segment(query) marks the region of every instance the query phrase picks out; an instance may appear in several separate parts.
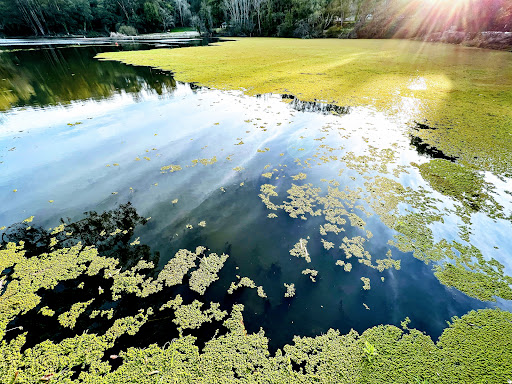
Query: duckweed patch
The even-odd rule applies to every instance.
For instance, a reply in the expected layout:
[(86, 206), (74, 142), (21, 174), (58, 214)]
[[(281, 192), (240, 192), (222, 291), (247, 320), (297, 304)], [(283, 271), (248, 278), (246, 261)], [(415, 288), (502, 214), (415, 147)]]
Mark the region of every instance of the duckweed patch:
[(189, 283), (192, 290), (197, 292), (202, 295), (209, 286), (218, 279), (218, 273), (222, 268), (229, 256), (224, 254), (220, 256), (214, 253), (203, 257), (200, 262), (198, 269), (192, 272)]
[(289, 283), (291, 284), (284, 283), (284, 285), (286, 289), (286, 291), (284, 295), (285, 298), (290, 298), (295, 296), (296, 289), (295, 288), (295, 284), (293, 283)]
[[(132, 315), (116, 318), (114, 309), (93, 310), (90, 316), (83, 316), (84, 312), (95, 304), (96, 298), (74, 303), (69, 310), (58, 316), (58, 321), (62, 327), (74, 328), (79, 317), (83, 321), (100, 317), (114, 322), (101, 334), (81, 332), (57, 342), (48, 339), (26, 349), (27, 331), (6, 339), (5, 325), (23, 313), (38, 306), (41, 301), (37, 294), (42, 290), (53, 290), (61, 281), (77, 281), (83, 276), (100, 276), (113, 281), (112, 289), (118, 295), (149, 292), (147, 287), (161, 288), (164, 284), (169, 286), (182, 284), (184, 276), (199, 263), (199, 267), (190, 274), (190, 289), (202, 292), (216, 277), (228, 255), (206, 254), (206, 248), (198, 247), (195, 251), (179, 250), (154, 280), (140, 273), (154, 267), (151, 261), (138, 260), (132, 268), (122, 271), (118, 269), (119, 259), (99, 256), (97, 249), (79, 244), (47, 253), (28, 257), (24, 244), (7, 243), (0, 251), (0, 268), (13, 267), (5, 292), (1, 295), (0, 321), (4, 326), (0, 343), (0, 376), (21, 383), (37, 383), (42, 381), (99, 383), (208, 382), (275, 382), (366, 383), (381, 382), (408, 383), (418, 377), (437, 383), (455, 382), (461, 378), (468, 382), (478, 377), (488, 382), (504, 382), (512, 372), (512, 362), (505, 357), (512, 353), (512, 313), (494, 309), (473, 311), (459, 318), (454, 318), (436, 343), (420, 331), (407, 328), (407, 322), (403, 322), (403, 330), (389, 324), (370, 328), (361, 335), (352, 330), (346, 336), (332, 329), (316, 337), (295, 337), (292, 343), (270, 354), (264, 330), (249, 334), (244, 325), (242, 304), (235, 304), (229, 313), (214, 302), (206, 306), (198, 299), (186, 304), (180, 294), (160, 305), (158, 313), (173, 312), (169, 322), (177, 329), (179, 336), (169, 341), (138, 348), (131, 346), (112, 355), (112, 350), (121, 336), (128, 338), (138, 334), (142, 328), (157, 316), (152, 307), (142, 308)], [(193, 333), (204, 326), (216, 327), (216, 333), (199, 350)], [(258, 296), (267, 298), (263, 288), (247, 277), (242, 277), (233, 289), (244, 286), (257, 289)], [(287, 299), (295, 296), (295, 284), (285, 284)], [(302, 273), (314, 280), (318, 271), (306, 268)], [(54, 316), (54, 311), (43, 305), (39, 311), (46, 316)], [(471, 248), (472, 256), (466, 255), (468, 262), (479, 256)], [(374, 352), (368, 358), (369, 344)], [(112, 365), (114, 359), (120, 359), (120, 364)], [(369, 279), (363, 277), (364, 284), (369, 286)], [(500, 269), (494, 262), (489, 267)]]

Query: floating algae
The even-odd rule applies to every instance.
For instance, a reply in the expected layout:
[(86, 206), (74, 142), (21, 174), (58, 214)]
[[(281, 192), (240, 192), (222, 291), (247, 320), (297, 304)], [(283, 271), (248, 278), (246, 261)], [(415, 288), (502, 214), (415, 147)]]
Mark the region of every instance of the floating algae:
[(361, 281), (363, 282), (363, 289), (366, 290), (370, 290), (371, 286), (370, 285), (370, 279), (365, 277), (361, 277)]
[(46, 316), (51, 317), (55, 315), (55, 311), (51, 309), (47, 306), (45, 306), (41, 308), (39, 312), (44, 316)]
[(396, 260), (392, 258), (392, 255), (391, 250), (388, 250), (386, 254), (387, 257), (384, 259), (377, 259), (375, 260), (377, 264), (376, 268), (379, 272), (383, 272), (385, 269), (394, 268), (399, 271), (401, 267), (401, 263), (400, 260)]
[(346, 272), (350, 272), (352, 268), (352, 264), (348, 262), (342, 261), (344, 260), (337, 260), (335, 264), (339, 266), (342, 266)]
[(369, 252), (364, 249), (364, 244), (366, 239), (360, 236), (357, 236), (350, 239), (347, 237), (343, 237), (343, 242), (339, 247), (345, 252), (345, 256), (348, 260), (348, 258), (355, 257), (366, 262), (371, 261), (371, 256)]
[(77, 319), (87, 308), (95, 299), (92, 299), (86, 302), (78, 302), (72, 305), (70, 310), (59, 315), (58, 318), (59, 323), (64, 327), (73, 329), (76, 324)]
[(504, 218), (501, 212), (503, 208), (489, 194), (489, 190), (492, 190), (492, 185), (484, 181), (483, 176), (477, 172), (467, 167), (445, 160), (439, 159), (435, 159), (420, 165), (414, 164), (419, 170), (422, 176), (431, 186), (435, 190), (460, 202), (466, 210), (468, 215), (474, 212), (483, 211), (493, 218)]
[(310, 268), (303, 270), (301, 273), (304, 275), (309, 275), (310, 278), (312, 282), (316, 282), (316, 276), (318, 275), (318, 271), (317, 270), (309, 269)]
[(227, 311), (220, 311), (218, 303), (210, 303), (210, 308), (204, 311), (201, 310), (203, 303), (195, 299), (194, 302), (188, 305), (179, 305), (175, 310), (175, 319), (172, 321), (178, 326), (178, 330), (181, 335), (184, 329), (196, 329), (206, 322), (212, 322), (212, 320), (220, 321), (227, 315)]
[(288, 195), (288, 201), (283, 202), (283, 210), (287, 212), (291, 218), (295, 218), (309, 214), (312, 216), (318, 216), (322, 213), (320, 209), (314, 210), (316, 207), (316, 198), (321, 190), (320, 188), (314, 188), (312, 184), (306, 184), (302, 186), (298, 186), (292, 183), (292, 187), (287, 191)]
[(294, 248), (290, 250), (290, 255), (301, 258), (305, 259), (307, 263), (311, 263), (311, 259), (309, 254), (307, 250), (307, 245), (308, 241), (305, 239), (301, 238), (294, 246)]
[(302, 180), (306, 179), (307, 175), (306, 174), (301, 172), (302, 173), (296, 174), (298, 175), (293, 175), (291, 176), (293, 180)]
[(244, 287), (252, 288), (256, 288), (257, 287), (254, 281), (251, 279), (247, 277), (241, 277), (238, 283), (236, 283), (232, 282), (227, 292), (229, 294), (233, 294), (235, 290)]
[[(268, 340), (262, 331), (251, 334), (245, 329), (242, 313), (243, 305), (234, 305), (230, 315), (213, 302), (205, 309), (199, 300), (184, 305), (181, 295), (161, 305), (162, 310), (169, 308), (175, 313), (173, 321), (179, 332), (179, 336), (161, 347), (154, 344), (141, 348), (131, 347), (111, 355), (111, 359), (120, 358), (120, 364), (115, 367), (104, 357), (122, 335), (136, 335), (142, 326), (154, 318), (153, 308), (141, 309), (134, 315), (116, 319), (103, 334), (80, 333), (57, 343), (47, 340), (25, 349), (26, 332), (7, 341), (2, 337), (0, 345), (0, 373), (7, 378), (15, 377), (20, 382), (40, 382), (44, 377), (69, 382), (119, 383), (132, 382), (151, 383), (155, 376), (168, 382), (200, 382), (205, 380), (217, 382), (235, 382), (241, 380), (249, 382), (337, 382), (347, 384), (357, 382), (389, 382), (405, 384), (418, 377), (439, 378), (439, 382), (457, 382), (461, 377), (466, 383), (477, 377), (492, 382), (504, 382), (512, 370), (512, 362), (502, 358), (512, 342), (512, 313), (490, 309), (469, 313), (461, 318), (454, 318), (440, 337), (437, 344), (422, 332), (406, 328), (402, 330), (391, 325), (371, 327), (361, 335), (354, 331), (344, 335), (332, 329), (317, 337), (295, 337), (293, 343), (271, 355), (268, 349)], [(0, 251), (0, 267), (14, 265), (14, 279), (9, 283), (1, 301), (10, 301), (12, 296), (34, 292), (45, 287), (55, 287), (59, 281), (78, 279), (83, 274), (96, 275), (105, 269), (115, 272), (118, 260), (101, 258), (92, 247), (83, 255), (83, 246), (55, 251), (51, 254), (53, 263), (43, 264), (47, 256), (26, 258), (23, 246), (10, 243)], [(205, 324), (222, 321), (227, 333), (216, 333), (200, 350), (193, 335), (184, 335), (184, 331), (192, 332)], [(180, 250), (171, 261), (178, 258), (195, 260), (206, 251), (200, 246), (195, 252)], [(370, 364), (365, 356), (365, 347), (369, 342), (377, 352)], [(139, 260), (132, 270), (139, 271), (150, 266), (149, 262)], [(2, 325), (14, 317), (3, 309), (0, 313)], [(15, 274), (19, 263), (27, 263), (28, 268), (24, 274)], [(35, 281), (33, 272), (42, 267), (45, 272)], [(113, 309), (100, 311), (101, 315), (112, 319)], [(77, 314), (91, 301), (76, 303)], [(292, 284), (285, 284), (289, 298), (296, 287)], [(247, 284), (255, 287), (254, 281), (247, 279)], [(18, 280), (17, 288), (8, 288)], [(69, 269), (63, 268), (62, 262), (68, 263)], [(299, 370), (292, 366), (303, 366)]]
[(267, 296), (263, 288), (263, 286), (256, 286), (255, 282), (251, 279), (247, 277), (241, 277), (238, 283), (231, 282), (230, 287), (229, 286), (227, 293), (229, 294), (233, 294), (235, 290), (245, 287), (253, 289), (256, 288), (258, 296), (262, 298), (267, 298)]
[(275, 210), (279, 209), (280, 207), (271, 202), (270, 199), (271, 196), (278, 196), (277, 192), (275, 192), (276, 186), (269, 184), (262, 184), (260, 188), (261, 193), (258, 195), (261, 199), (268, 209)]
[(285, 298), (290, 298), (295, 296), (295, 286), (292, 282), (291, 284), (284, 283), (284, 285), (286, 289), (286, 291), (284, 295)]
[(202, 258), (199, 265), (199, 268), (191, 273), (191, 275), (189, 283), (191, 290), (195, 291), (202, 295), (205, 293), (206, 288), (208, 288), (211, 284), (219, 279), (218, 273), (222, 268), (229, 256), (225, 254), (219, 256), (215, 253), (211, 253), (211, 254)]
[(330, 250), (330, 249), (334, 248), (334, 244), (335, 243), (326, 241), (323, 239), (321, 239), (321, 243), (322, 241), (323, 246), (326, 250)]
[(172, 173), (177, 171), (181, 171), (182, 169), (183, 168), (179, 165), (176, 165), (172, 164), (170, 165), (169, 165), (161, 167), (161, 173)]
[(485, 260), (479, 250), (473, 246), (464, 246), (458, 243), (453, 243), (454, 249), (459, 253), (460, 257), (454, 257), (455, 262), (445, 262), (434, 267), (435, 275), (442, 283), (450, 287), (454, 287), (468, 295), (483, 301), (496, 301), (495, 297), (500, 297), (507, 300), (512, 300), (512, 277), (505, 275), (503, 265), (494, 259), (489, 260)]

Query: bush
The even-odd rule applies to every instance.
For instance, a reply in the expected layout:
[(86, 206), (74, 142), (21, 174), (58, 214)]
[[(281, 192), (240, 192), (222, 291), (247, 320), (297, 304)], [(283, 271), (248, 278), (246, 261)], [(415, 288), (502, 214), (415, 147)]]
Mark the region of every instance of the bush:
[(341, 33), (342, 29), (342, 27), (340, 26), (334, 25), (336, 26), (332, 26), (325, 31), (324, 34), (326, 38), (338, 38)]
[(135, 36), (137, 35), (137, 31), (134, 27), (125, 25), (121, 25), (118, 30), (119, 33), (128, 36)]

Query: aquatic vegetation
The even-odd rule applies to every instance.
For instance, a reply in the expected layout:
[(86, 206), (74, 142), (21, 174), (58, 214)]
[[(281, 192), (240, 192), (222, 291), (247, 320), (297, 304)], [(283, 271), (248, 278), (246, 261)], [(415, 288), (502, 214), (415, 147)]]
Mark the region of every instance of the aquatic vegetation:
[(344, 228), (339, 228), (337, 225), (329, 223), (326, 223), (320, 226), (320, 234), (324, 236), (327, 235), (328, 232), (332, 232), (336, 234), (337, 236), (340, 232), (344, 231)]
[(257, 293), (259, 297), (263, 298), (267, 298), (267, 296), (262, 286), (258, 286), (257, 289)]
[(431, 185), (433, 189), (460, 202), (467, 211), (469, 216), (472, 212), (484, 211), (492, 217), (504, 218), (500, 211), (503, 209), (489, 194), (492, 189), (491, 184), (485, 182), (483, 176), (474, 170), (465, 166), (442, 159), (435, 159), (420, 165), (414, 164), (419, 170), (423, 178)]
[(233, 294), (235, 290), (236, 290), (243, 287), (253, 288), (257, 288), (255, 282), (251, 279), (247, 277), (241, 277), (238, 283), (236, 283), (232, 282), (227, 292), (229, 294)]
[(285, 298), (290, 298), (295, 296), (295, 286), (292, 282), (291, 284), (284, 283), (284, 285), (286, 289), (286, 291), (284, 295)]
[(94, 298), (86, 302), (78, 302), (72, 305), (69, 311), (63, 313), (58, 316), (58, 321), (63, 327), (67, 327), (73, 329), (76, 323), (77, 318), (81, 315), (94, 300)]
[(357, 236), (350, 239), (346, 237), (343, 238), (343, 242), (339, 248), (343, 250), (347, 259), (354, 257), (358, 258), (360, 262), (367, 263), (369, 262), (371, 265), (371, 256), (369, 252), (364, 249), (364, 244), (366, 241), (366, 239), (360, 236)]
[(300, 217), (305, 217), (306, 213), (312, 216), (318, 216), (322, 214), (320, 209), (315, 210), (316, 206), (316, 202), (318, 194), (321, 190), (320, 188), (314, 188), (312, 184), (306, 184), (302, 186), (298, 186), (292, 183), (291, 188), (287, 191), (288, 195), (287, 199), (290, 201), (284, 201), (282, 208), (284, 211), (288, 213), (290, 217), (295, 218)]
[(212, 165), (218, 162), (216, 156), (214, 156), (210, 159), (206, 158), (196, 159), (192, 160), (192, 167), (193, 167), (199, 164), (199, 163), (205, 166)]
[(302, 173), (296, 174), (298, 175), (293, 175), (291, 176), (293, 180), (302, 180), (306, 179), (307, 175), (306, 174), (301, 172)]
[(363, 351), (368, 362), (371, 363), (374, 358), (374, 357), (378, 355), (378, 353), (374, 345), (370, 344), (366, 339), (365, 341)]
[(278, 196), (277, 192), (275, 192), (276, 186), (269, 184), (264, 184), (260, 186), (260, 190), (262, 192), (258, 195), (261, 199), (268, 209), (275, 210), (281, 208), (270, 201), (270, 197)]
[(161, 282), (168, 286), (172, 286), (182, 284), (184, 276), (188, 273), (188, 271), (196, 266), (196, 261), (198, 256), (203, 254), (205, 247), (198, 247), (195, 252), (193, 252), (183, 249), (179, 250), (172, 259), (170, 259), (163, 269), (158, 275), (157, 282)]
[(39, 312), (44, 316), (46, 316), (51, 317), (55, 315), (55, 311), (51, 309), (47, 306), (45, 306), (41, 308)]
[(181, 169), (183, 168), (179, 165), (176, 165), (172, 164), (170, 165), (161, 167), (161, 172), (164, 173), (171, 173), (175, 172), (183, 170)]
[(361, 281), (363, 282), (363, 289), (365, 290), (369, 290), (371, 289), (370, 280), (370, 279), (365, 277), (361, 277)]
[(479, 250), (473, 246), (464, 246), (458, 243), (453, 244), (455, 250), (459, 252), (459, 257), (454, 257), (455, 262), (445, 262), (440, 265), (434, 266), (435, 276), (444, 284), (450, 287), (454, 287), (472, 297), (485, 301), (496, 301), (495, 297), (500, 297), (507, 300), (512, 300), (512, 277), (505, 274), (503, 265), (494, 259), (489, 260), (485, 260)]
[[(470, 312), (461, 318), (454, 318), (436, 343), (422, 332), (407, 328), (407, 323), (402, 322), (403, 330), (390, 325), (382, 325), (370, 328), (361, 335), (354, 331), (344, 335), (332, 329), (317, 337), (294, 337), (293, 344), (287, 345), (273, 355), (268, 351), (268, 341), (262, 330), (250, 335), (243, 324), (242, 305), (234, 305), (230, 315), (214, 302), (206, 310), (199, 300), (184, 305), (182, 296), (178, 295), (160, 306), (160, 310), (171, 309), (174, 313), (173, 321), (181, 336), (161, 346), (153, 344), (143, 348), (132, 347), (111, 356), (111, 360), (121, 358), (121, 364), (115, 369), (104, 356), (122, 335), (135, 335), (153, 316), (152, 308), (140, 309), (135, 315), (119, 318), (102, 334), (81, 333), (57, 343), (47, 340), (28, 348), (24, 348), (26, 334), (21, 334), (7, 341), (2, 337), (0, 344), (0, 375), (9, 378), (16, 377), (20, 383), (40, 382), (44, 378), (69, 382), (110, 383), (138, 382), (149, 383), (156, 379), (168, 382), (200, 382), (205, 380), (219, 382), (239, 382), (243, 380), (257, 382), (275, 381), (280, 382), (310, 382), (314, 380), (327, 383), (380, 382), (409, 383), (415, 377), (437, 378), (436, 382), (453, 382), (462, 378), (466, 383), (477, 377), (492, 382), (502, 382), (512, 371), (512, 361), (504, 358), (512, 342), (512, 313), (491, 309)], [(92, 248), (82, 255), (82, 246), (72, 249), (54, 251), (53, 256), (76, 266), (86, 265), (77, 272), (56, 274), (61, 280), (78, 278), (83, 273), (96, 274), (107, 265), (111, 271), (119, 261), (103, 259)], [(25, 259), (23, 246), (11, 243), (0, 251), (1, 266), (31, 262), (40, 266), (45, 258)], [(222, 321), (227, 333), (217, 334), (205, 343), (201, 351), (196, 345), (194, 336), (184, 335), (184, 331), (192, 332), (204, 324)], [(75, 303), (70, 311), (58, 317), (66, 326), (73, 326), (76, 319), (95, 299), (85, 302)], [(180, 250), (171, 261), (177, 258), (194, 260), (205, 252), (205, 248), (200, 247), (194, 252)], [(17, 274), (18, 286), (29, 288), (34, 276), (30, 267), (25, 275)], [(112, 320), (114, 310), (93, 311), (90, 317), (103, 316)], [(53, 276), (53, 269), (63, 272), (59, 264), (51, 263), (45, 270), (45, 276)], [(150, 267), (150, 263), (140, 260), (131, 271), (138, 271)], [(0, 311), (3, 325), (12, 318), (8, 311)], [(241, 285), (256, 287), (253, 281), (247, 278), (240, 278)], [(295, 294), (294, 284), (286, 284), (288, 298)], [(40, 281), (31, 288), (37, 290), (52, 283)], [(1, 297), (8, 300), (15, 292), (8, 289)], [(263, 287), (257, 287), (259, 296), (264, 297)], [(96, 266), (87, 265), (93, 259)]]
[(27, 312), (39, 304), (41, 297), (38, 292), (55, 288), (59, 282), (72, 280), (83, 274), (91, 276), (96, 275), (103, 269), (109, 267), (117, 261), (99, 256), (96, 249), (92, 247), (83, 247), (81, 243), (69, 248), (62, 248), (40, 256), (26, 258), (23, 243), (19, 245), (8, 243), (4, 249), (0, 249), (0, 270), (4, 270), (9, 267), (13, 268), (9, 283), (5, 288), (0, 301), (0, 338), (3, 337), (7, 324), (17, 316)]
[(350, 272), (352, 268), (352, 264), (348, 262), (342, 261), (344, 260), (337, 260), (335, 264), (339, 266), (342, 266), (346, 272)]
[(321, 243), (322, 241), (323, 246), (326, 250), (330, 250), (330, 249), (334, 248), (334, 244), (335, 243), (326, 241), (323, 239), (321, 239)]
[(278, 216), (274, 213), (270, 213), (266, 216), (269, 218), (277, 218)]
[(312, 282), (316, 282), (316, 276), (318, 275), (318, 271), (316, 270), (310, 269), (308, 268), (300, 272), (304, 275), (309, 275), (310, 278)]
[(295, 244), (293, 249), (290, 250), (290, 255), (301, 258), (305, 259), (307, 263), (311, 263), (311, 259), (309, 254), (307, 250), (307, 245), (308, 241), (305, 239), (300, 238), (298, 243)]
[(191, 273), (191, 275), (189, 283), (191, 290), (195, 291), (202, 295), (205, 293), (206, 288), (208, 288), (211, 284), (219, 279), (218, 273), (222, 268), (229, 256), (225, 254), (219, 256), (215, 253), (211, 253), (210, 255), (202, 257), (199, 264), (199, 268)]
[(200, 310), (203, 305), (204, 304), (195, 299), (194, 302), (188, 305), (180, 305), (175, 308), (175, 318), (173, 321), (178, 327), (178, 331), (182, 334), (183, 330), (188, 329), (196, 329), (206, 322), (212, 322), (212, 320), (220, 321), (227, 315), (227, 311), (220, 311), (218, 303), (210, 303), (210, 308), (204, 311)]
[(256, 286), (255, 282), (251, 279), (247, 277), (242, 277), (236, 276), (239, 278), (239, 282), (237, 283), (232, 282), (229, 287), (227, 291), (228, 294), (233, 294), (235, 290), (239, 289), (240, 288), (245, 287), (253, 289), (256, 288), (257, 290), (257, 295), (262, 298), (267, 298), (267, 296), (263, 288), (263, 286)]
[(388, 250), (386, 254), (386, 259), (376, 259), (377, 266), (376, 269), (380, 271), (378, 272), (383, 272), (385, 269), (394, 268), (399, 271), (401, 267), (401, 263), (400, 260), (396, 260), (392, 258), (392, 255), (391, 250)]
[(200, 221), (198, 224), (198, 226), (202, 227), (206, 227), (206, 221)]

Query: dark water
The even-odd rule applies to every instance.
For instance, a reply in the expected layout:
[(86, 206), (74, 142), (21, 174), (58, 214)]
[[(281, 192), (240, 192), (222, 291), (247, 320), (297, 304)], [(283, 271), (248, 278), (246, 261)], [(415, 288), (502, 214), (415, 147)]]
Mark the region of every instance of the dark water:
[[(220, 280), (210, 287), (202, 300), (220, 302), (225, 310), (237, 302), (245, 304), (245, 325), (251, 333), (263, 326), (274, 348), (290, 342), (294, 335), (308, 336), (319, 335), (334, 327), (345, 333), (353, 328), (360, 332), (376, 324), (397, 324), (408, 315), (413, 326), (437, 338), (451, 316), (461, 316), (469, 310), (497, 305), (478, 301), (440, 284), (429, 265), (393, 247), (393, 258), (401, 260), (401, 270), (389, 269), (381, 273), (352, 260), (353, 269), (349, 274), (334, 263), (344, 252), (338, 248), (342, 238), (363, 235), (361, 229), (347, 225), (341, 235), (320, 236), (321, 218), (293, 219), (280, 209), (274, 219), (267, 218), (269, 211), (258, 196), (262, 184), (270, 183), (277, 186), (276, 204), (284, 200), (292, 183), (321, 186), (323, 195), (327, 190), (327, 179), (355, 189), (365, 182), (350, 169), (340, 174), (340, 162), (304, 169), (294, 160), (313, 158), (320, 143), (339, 148), (337, 154), (362, 153), (369, 143), (383, 149), (396, 142), (403, 149), (400, 157), (403, 164), (422, 160), (426, 155), (441, 157), (425, 148), (417, 151), (401, 124), (371, 110), (302, 102), (282, 96), (247, 97), (238, 92), (209, 90), (175, 82), (171, 73), (92, 59), (97, 52), (121, 47), (86, 47), (0, 52), (0, 175), (0, 226), (7, 226), (2, 240), (19, 240), (27, 236), (21, 225), (10, 226), (34, 215), (33, 228), (41, 228), (39, 235), (48, 237), (46, 230), (59, 224), (62, 217), (72, 223), (85, 219), (85, 211), (110, 212), (82, 233), (80, 240), (99, 246), (101, 252), (117, 256), (129, 267), (142, 257), (155, 260), (160, 269), (181, 248), (193, 249), (201, 244), (218, 253), (225, 252), (231, 255), (220, 274)], [(12, 323), (29, 329), (29, 344), (49, 338), (59, 339), (89, 328), (92, 332), (104, 330), (111, 321), (91, 321), (82, 314), (74, 331), (62, 330), (55, 318), (43, 318), (35, 309)], [(117, 302), (96, 300), (89, 310), (115, 308), (117, 317), (136, 313), (138, 308), (157, 307), (177, 293), (183, 293), (187, 302), (200, 297), (179, 286), (143, 299), (130, 296)], [(167, 316), (157, 313), (138, 336), (122, 337), (124, 345), (146, 345), (153, 342), (163, 343), (178, 334)], [(384, 225), (376, 214), (368, 217), (354, 207), (374, 235), (364, 248), (373, 255), (384, 258), (395, 232)], [(64, 313), (76, 300), (76, 283), (60, 284), (55, 291), (45, 294), (43, 304)], [(511, 249), (507, 223), (495, 224), (483, 218), (477, 229), (484, 234), (492, 226), (494, 243), (504, 250)], [(135, 228), (114, 244), (100, 244), (93, 233), (112, 221), (120, 228)], [(230, 296), (225, 292), (236, 275), (248, 276), (264, 288), (269, 300), (259, 298), (255, 290), (243, 289)], [(289, 254), (295, 243), (309, 236), (308, 249), (312, 259), (310, 264)], [(79, 301), (94, 297), (99, 281), (89, 279)], [(295, 283), (296, 297), (284, 298), (284, 283)], [(415, 174), (400, 176), (404, 185), (422, 184)], [(316, 284), (300, 272), (306, 268), (319, 270)], [(180, 165), (183, 170), (162, 174), (161, 167), (173, 164)], [(143, 248), (130, 252), (128, 244), (139, 236)], [(195, 164), (194, 160), (215, 157), (218, 161), (211, 165)], [(371, 290), (362, 290), (361, 276), (371, 278)], [(202, 327), (199, 332), (203, 339), (212, 336), (211, 327)], [(336, 244), (333, 249), (325, 250), (321, 237)], [(441, 229), (435, 234), (450, 239), (456, 236)], [(301, 171), (307, 174), (307, 180), (290, 180)], [(127, 201), (140, 218), (127, 214)], [(272, 181), (261, 174), (273, 170)], [(499, 300), (498, 305), (505, 308), (511, 305)], [(206, 227), (197, 226), (204, 219)]]

